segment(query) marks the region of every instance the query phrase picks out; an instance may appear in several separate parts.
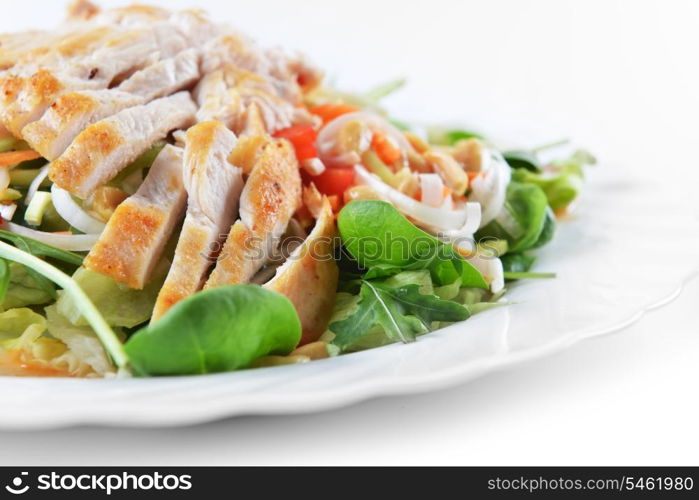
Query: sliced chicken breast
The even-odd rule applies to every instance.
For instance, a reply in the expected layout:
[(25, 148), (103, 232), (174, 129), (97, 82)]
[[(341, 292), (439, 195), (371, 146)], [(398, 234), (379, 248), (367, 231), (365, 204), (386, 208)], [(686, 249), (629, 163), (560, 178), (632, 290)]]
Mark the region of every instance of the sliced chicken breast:
[(323, 197), (321, 210), (314, 215), (317, 220), (314, 228), (302, 245), (295, 249), (284, 264), (278, 268), (275, 277), (262, 286), (287, 296), (298, 312), (302, 327), (301, 345), (316, 341), (326, 329), (333, 309), (338, 282), (339, 270), (333, 255), (336, 232), (334, 216), (329, 201)]
[(87, 198), (96, 188), (107, 182), (149, 148), (156, 141), (162, 139), (172, 130), (184, 128), (193, 123), (196, 108), (188, 92), (181, 92), (170, 96), (155, 100), (147, 104), (126, 109), (107, 119), (97, 122), (81, 132), (64, 153), (51, 164), (49, 171), (50, 178), (60, 187), (83, 199)]
[(126, 109), (172, 93), (192, 85), (199, 76), (198, 61), (199, 59), (197, 49), (189, 49), (172, 58), (157, 63), (137, 72), (127, 80), (117, 89), (105, 89), (101, 90), (64, 93), (54, 102), (42, 118), (23, 127), (22, 136), (30, 146), (48, 160), (54, 160), (64, 152), (79, 133), (92, 124)]
[(64, 93), (55, 101), (41, 119), (24, 127), (22, 131), (22, 136), (31, 147), (45, 158), (51, 161), (60, 156), (80, 133), (90, 125), (115, 114), (120, 111), (143, 103), (144, 99), (140, 96), (116, 90), (105, 89), (101, 90)]
[(132, 288), (141, 289), (147, 284), (177, 223), (179, 223), (184, 215), (187, 195), (183, 183), (183, 150), (167, 144), (160, 153), (151, 167), (148, 174), (136, 193), (120, 204), (109, 220), (105, 229), (85, 260), (84, 264), (88, 269), (110, 276), (115, 280)]
[[(160, 60), (170, 58), (191, 46), (189, 35), (167, 20), (142, 27), (114, 29), (108, 26), (95, 28), (95, 32), (107, 31), (96, 43), (97, 49), (87, 51), (89, 55), (78, 54), (56, 59), (51, 63), (41, 63), (35, 72), (36, 63), (14, 69), (0, 81), (0, 89), (3, 93), (0, 103), (0, 118), (7, 128), (19, 136), (24, 126), (40, 118), (61, 92), (105, 88), (127, 79), (135, 72)], [(84, 48), (87, 44), (74, 42), (70, 45)]]
[(171, 58), (160, 61), (137, 72), (121, 84), (117, 89), (143, 97), (146, 101), (165, 96), (191, 86), (200, 78), (199, 65), (199, 51), (195, 49), (188, 49)]
[(188, 196), (187, 212), (176, 250), (172, 266), (158, 297), (152, 319), (156, 321), (176, 303), (200, 290), (230, 225), (237, 215), (240, 195), (243, 185), (242, 170), (228, 162), (228, 154), (236, 147), (237, 137), (220, 122), (204, 122), (196, 125), (187, 132), (185, 151), (184, 183)]
[(231, 65), (226, 65), (209, 73), (200, 81), (194, 92), (195, 99), (200, 107), (196, 117), (201, 121), (212, 120), (221, 121), (237, 133), (242, 133), (246, 126), (245, 115), (247, 109), (253, 105), (257, 107), (256, 111), (264, 124), (265, 130), (270, 133), (289, 127), (295, 123), (309, 123), (314, 120), (308, 112), (291, 104), (277, 95), (274, 87), (268, 80), (256, 73)]
[(279, 244), (279, 239), (285, 231), (291, 218), (300, 205), (301, 181), (298, 165), (293, 147), (286, 141), (273, 141), (266, 145), (246, 183), (240, 198), (240, 219), (232, 227), (222, 251), (217, 260), (216, 266), (206, 284), (206, 288), (232, 284), (247, 283), (262, 266), (268, 261)]

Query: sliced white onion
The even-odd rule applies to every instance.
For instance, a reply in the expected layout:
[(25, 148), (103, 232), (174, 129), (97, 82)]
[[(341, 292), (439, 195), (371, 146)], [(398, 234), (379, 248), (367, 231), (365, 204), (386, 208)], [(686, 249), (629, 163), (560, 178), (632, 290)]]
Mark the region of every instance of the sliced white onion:
[(34, 230), (11, 222), (7, 222), (3, 224), (9, 231), (19, 235), (29, 237), (47, 244), (64, 250), (73, 251), (89, 251), (94, 245), (100, 236), (94, 234), (78, 235), (70, 235), (58, 234)]
[(13, 218), (17, 208), (17, 205), (14, 203), (8, 204), (0, 203), (0, 217), (5, 220), (9, 221)]
[(482, 275), (484, 279), (489, 285), (492, 293), (496, 293), (500, 291), (504, 288), (504, 271), (502, 263), (500, 259), (496, 257), (479, 255), (478, 253), (473, 252), (473, 248), (468, 248), (464, 245), (459, 245), (457, 242), (456, 245), (472, 254), (465, 259), (478, 270)]
[(495, 150), (487, 150), (483, 153), (482, 160), (481, 174), (473, 179), (471, 183), (472, 192), (470, 199), (481, 204), (482, 208), (481, 228), (486, 225), (498, 216), (502, 210), (505, 203), (507, 188), (511, 178), (511, 170), (499, 152)]
[(29, 206), (29, 204), (42, 183), (47, 177), (49, 173), (49, 165), (45, 165), (45, 166), (41, 168), (37, 175), (34, 179), (29, 186), (25, 200), (25, 204)]
[(10, 180), (9, 170), (5, 165), (4, 167), (0, 167), (0, 191), (2, 191), (9, 187), (11, 179)]
[(85, 212), (73, 199), (69, 192), (60, 188), (56, 184), (52, 184), (51, 190), (54, 206), (59, 215), (72, 226), (82, 232), (89, 234), (99, 234), (105, 229), (105, 224)]
[(308, 173), (313, 176), (317, 176), (323, 173), (326, 169), (326, 167), (322, 161), (318, 158), (313, 158), (305, 160), (301, 163), (302, 168)]
[(444, 202), (444, 184), (441, 177), (437, 174), (419, 174), (421, 193), (421, 201), (425, 204), (437, 208), (441, 208)]
[[(356, 154), (338, 156), (336, 151), (337, 135), (344, 125), (355, 120), (368, 125), (383, 132), (397, 147), (405, 153), (414, 150), (409, 142), (401, 132), (386, 120), (378, 115), (365, 111), (360, 111), (343, 115), (328, 123), (319, 133), (316, 142), (321, 159), (328, 165), (341, 165), (350, 166), (360, 161)], [(359, 155), (370, 147), (372, 136), (368, 135), (362, 138)]]
[(480, 226), (481, 218), (481, 204), (473, 202), (463, 203), (458, 209), (466, 211), (466, 222), (462, 227), (456, 230), (447, 231), (444, 235), (451, 240), (458, 240), (464, 238), (472, 238), (474, 233), (477, 231)]
[[(410, 217), (419, 225), (435, 232), (462, 231), (465, 227), (469, 229), (473, 224), (478, 225), (480, 209), (477, 204), (470, 203), (456, 210), (446, 210), (435, 208), (420, 202), (387, 185), (360, 165), (355, 165), (356, 181), (360, 184), (367, 185), (388, 201), (395, 205), (398, 210)], [(472, 216), (476, 220), (467, 220)]]

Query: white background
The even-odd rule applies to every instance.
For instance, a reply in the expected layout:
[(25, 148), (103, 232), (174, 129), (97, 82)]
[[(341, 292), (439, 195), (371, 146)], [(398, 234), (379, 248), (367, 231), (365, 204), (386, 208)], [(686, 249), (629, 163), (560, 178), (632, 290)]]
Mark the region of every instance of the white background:
[[(598, 154), (602, 168), (630, 168), (657, 177), (659, 190), (671, 193), (674, 185), (699, 181), (695, 144), (699, 128), (699, 73), (696, 53), (699, 46), (699, 4), (695, 2), (601, 1), (364, 1), (274, 1), (236, 2), (189, 0), (158, 3), (176, 6), (203, 6), (264, 42), (303, 50), (345, 88), (361, 89), (402, 75), (410, 79), (405, 90), (387, 101), (397, 118), (472, 125), (498, 137), (521, 142), (572, 137)], [(461, 387), (425, 395), (382, 399), (327, 413), (286, 417), (248, 417), (183, 429), (141, 430), (89, 428), (27, 433), (0, 433), (0, 464), (130, 464), (533, 464), (699, 464), (699, 447), (697, 383), (699, 379), (699, 281), (692, 282), (678, 300), (616, 335), (583, 343), (559, 355), (491, 375)], [(51, 25), (63, 16), (61, 2), (50, 0), (14, 1), (0, 21), (0, 31)], [(687, 209), (696, 211), (696, 200), (688, 200)]]

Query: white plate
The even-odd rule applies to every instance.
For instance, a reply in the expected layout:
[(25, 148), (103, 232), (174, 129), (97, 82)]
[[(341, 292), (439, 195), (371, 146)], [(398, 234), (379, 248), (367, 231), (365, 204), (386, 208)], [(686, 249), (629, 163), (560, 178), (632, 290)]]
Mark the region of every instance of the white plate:
[(102, 424), (126, 426), (165, 426), (191, 424), (244, 414), (275, 414), (308, 412), (338, 407), (377, 396), (425, 391), (461, 383), (491, 371), (558, 351), (582, 339), (620, 330), (641, 317), (647, 311), (673, 299), (696, 270), (699, 253), (699, 219), (679, 202), (658, 200), (654, 183), (634, 180), (633, 176), (615, 175), (600, 168), (593, 170), (580, 207), (574, 218), (560, 225), (554, 242), (540, 252), (538, 269), (558, 272), (558, 279), (523, 283), (513, 288), (508, 296), (514, 305), (480, 314), (467, 321), (423, 337), (411, 345), (395, 345), (308, 364), (198, 377), (116, 380), (88, 380), (17, 378), (0, 378), (0, 428), (51, 428), (80, 424)]

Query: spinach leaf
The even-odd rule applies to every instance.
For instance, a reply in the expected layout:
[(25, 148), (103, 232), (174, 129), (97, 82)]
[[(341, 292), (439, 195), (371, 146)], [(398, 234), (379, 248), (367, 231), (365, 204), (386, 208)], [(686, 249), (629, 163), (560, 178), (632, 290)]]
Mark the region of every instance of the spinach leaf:
[(596, 159), (589, 153), (583, 150), (578, 150), (569, 157), (565, 159), (553, 162), (550, 166), (553, 172), (546, 175), (531, 171), (525, 168), (516, 168), (511, 176), (514, 181), (538, 185), (544, 192), (552, 209), (557, 212), (565, 209), (576, 199), (582, 189), (584, 181), (584, 175), (583, 166), (596, 163)]
[(295, 348), (301, 337), (301, 324), (293, 305), (285, 296), (253, 285), (231, 285), (200, 292), (175, 305), (166, 315), (157, 322), (136, 332), (127, 342), (125, 348), (130, 358), (132, 367), (138, 375), (174, 375), (201, 374), (236, 370), (247, 366), (260, 357), (272, 354), (286, 355)]
[(534, 249), (542, 247), (551, 241), (555, 233), (556, 227), (556, 221), (555, 216), (551, 208), (547, 207), (544, 221), (542, 229), (540, 234), (538, 238), (535, 243), (530, 247)]
[(83, 257), (75, 253), (63, 250), (41, 242), (28, 237), (18, 235), (4, 230), (0, 230), (0, 240), (5, 240), (11, 242), (18, 248), (32, 255), (53, 258), (63, 262), (77, 266), (82, 265)]
[(415, 340), (416, 336), (429, 331), (431, 323), (435, 321), (445, 321), (449, 322), (465, 320), (471, 315), (466, 308), (452, 301), (443, 300), (433, 294), (424, 294), (420, 292), (420, 285), (412, 284), (396, 287), (376, 282), (364, 281), (360, 290), (359, 300), (353, 313), (342, 320), (331, 323), (329, 329), (336, 334), (333, 344), (343, 350), (371, 331), (377, 325), (381, 327), (388, 338), (397, 341), (409, 342)]
[(512, 150), (503, 152), (503, 157), (512, 169), (522, 169), (533, 172), (542, 172), (542, 166), (534, 152), (523, 150)]
[(530, 271), (536, 259), (535, 255), (521, 252), (519, 253), (509, 253), (501, 257), (501, 261), (503, 266), (504, 272), (508, 272), (521, 273)]
[(502, 213), (477, 233), (478, 238), (491, 237), (507, 240), (509, 252), (516, 252), (535, 247), (537, 244), (546, 224), (549, 224), (547, 238), (551, 237), (554, 229), (551, 225), (553, 221), (552, 217), (547, 219), (548, 203), (546, 196), (539, 186), (513, 181), (508, 185), (505, 205)]
[(480, 273), (451, 246), (444, 243), (418, 228), (407, 219), (392, 205), (386, 202), (374, 200), (360, 200), (351, 202), (342, 209), (338, 217), (338, 226), (344, 247), (356, 260), (360, 267), (368, 270), (365, 279), (385, 277), (406, 270), (429, 269), (436, 282), (441, 285), (452, 283), (460, 275), (464, 286), (487, 288), (487, 284)]

